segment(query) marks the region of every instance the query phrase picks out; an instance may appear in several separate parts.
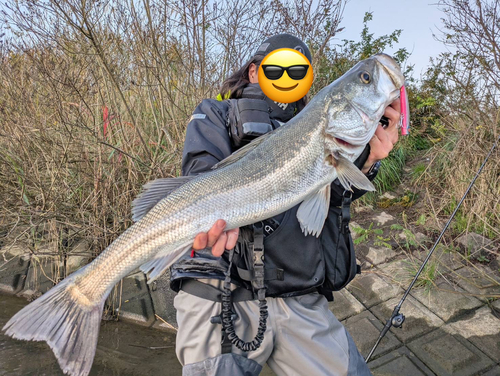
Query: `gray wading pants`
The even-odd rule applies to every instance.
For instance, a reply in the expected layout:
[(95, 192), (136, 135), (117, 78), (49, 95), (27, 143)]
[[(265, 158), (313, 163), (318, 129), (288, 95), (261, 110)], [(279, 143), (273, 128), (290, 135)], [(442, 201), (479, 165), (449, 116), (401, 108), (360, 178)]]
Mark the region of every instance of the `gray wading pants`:
[[(180, 291), (174, 299), (179, 329), (176, 341), (176, 351), (178, 359), (183, 366), (183, 376), (251, 376), (258, 375), (266, 362), (278, 376), (349, 375), (365, 376), (371, 374), (363, 358), (358, 351), (352, 339), (343, 326), (329, 310), (327, 300), (320, 294), (312, 293), (296, 297), (282, 298), (267, 298), (269, 313), (264, 341), (258, 350), (250, 352), (243, 352), (234, 346), (230, 354), (221, 354), (221, 324), (211, 324), (210, 317), (221, 314), (221, 304)], [(233, 304), (238, 317), (234, 324), (237, 335), (244, 341), (251, 341), (257, 332), (259, 318), (258, 301), (246, 301)], [(219, 281), (210, 280), (211, 284), (219, 288)]]

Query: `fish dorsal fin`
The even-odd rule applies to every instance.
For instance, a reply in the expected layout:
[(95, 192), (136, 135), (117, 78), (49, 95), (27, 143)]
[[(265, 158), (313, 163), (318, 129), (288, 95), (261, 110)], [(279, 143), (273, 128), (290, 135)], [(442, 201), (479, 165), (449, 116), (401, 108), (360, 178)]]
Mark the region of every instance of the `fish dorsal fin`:
[(376, 189), (367, 177), (361, 172), (359, 168), (354, 165), (351, 161), (344, 157), (340, 155), (336, 155), (332, 157), (335, 158), (336, 162), (335, 166), (337, 171), (338, 178), (343, 187), (347, 190), (352, 191), (351, 185), (359, 189), (369, 191), (375, 191)]
[(297, 214), (297, 218), (300, 224), (302, 230), (305, 235), (311, 234), (317, 237), (319, 237), (328, 213), (330, 202), (330, 193), (331, 191), (330, 184), (328, 184), (318, 191), (308, 196), (302, 203), (298, 209)]
[(147, 274), (148, 280), (148, 285), (159, 277), (175, 262), (185, 253), (192, 249), (192, 243), (189, 243), (189, 245), (180, 247), (173, 252), (166, 254), (160, 250), (156, 256), (151, 260), (141, 266), (140, 269), (143, 273)]
[(139, 221), (143, 217), (160, 201), (182, 185), (194, 178), (194, 176), (180, 176), (182, 177), (170, 178), (161, 178), (149, 182), (144, 185), (141, 192), (132, 203), (132, 220), (135, 222)]
[(216, 164), (212, 167), (213, 170), (225, 167), (236, 162), (241, 159), (256, 148), (271, 136), (284, 127), (282, 126), (255, 139), (248, 144), (242, 147), (221, 161)]

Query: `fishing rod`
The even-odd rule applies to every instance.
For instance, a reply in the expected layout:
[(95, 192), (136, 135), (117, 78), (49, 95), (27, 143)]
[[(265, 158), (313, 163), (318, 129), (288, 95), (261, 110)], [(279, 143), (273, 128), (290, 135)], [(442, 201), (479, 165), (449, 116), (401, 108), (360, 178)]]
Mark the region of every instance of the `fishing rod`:
[(500, 136), (499, 136), (492, 147), (460, 201), (448, 220), (446, 224), (423, 263), (399, 302), (395, 307), (390, 318), (387, 321), (376, 342), (365, 360), (367, 364), (368, 362), (383, 338), (392, 326), (399, 328), (401, 328), (405, 318), (403, 314), (399, 312), (402, 305), (406, 299), (421, 273), (426, 265), (450, 224), (475, 182), (500, 140)]

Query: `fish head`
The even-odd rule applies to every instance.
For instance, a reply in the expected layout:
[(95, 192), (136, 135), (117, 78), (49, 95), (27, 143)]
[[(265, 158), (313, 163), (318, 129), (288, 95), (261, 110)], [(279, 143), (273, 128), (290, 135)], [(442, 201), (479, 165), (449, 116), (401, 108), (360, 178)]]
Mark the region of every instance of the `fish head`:
[(326, 112), (327, 121), (325, 127), (326, 153), (332, 155), (339, 153), (353, 162), (362, 152), (375, 133), (379, 122), (387, 106), (399, 97), (401, 88), (404, 84), (404, 77), (398, 64), (393, 58), (385, 54), (377, 54), (358, 63), (341, 77), (325, 88), (325, 98), (328, 105)]

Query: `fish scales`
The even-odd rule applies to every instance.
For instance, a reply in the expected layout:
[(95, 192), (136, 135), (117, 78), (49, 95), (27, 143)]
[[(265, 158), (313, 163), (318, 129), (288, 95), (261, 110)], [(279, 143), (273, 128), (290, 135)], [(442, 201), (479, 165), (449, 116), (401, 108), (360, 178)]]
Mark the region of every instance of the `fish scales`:
[[(134, 225), (115, 241), (116, 245), (105, 250), (95, 261), (93, 284), (83, 287), (81, 292), (96, 299), (106, 292), (105, 286), (118, 282), (120, 278), (110, 279), (107, 270), (113, 270), (120, 265), (128, 265), (122, 272), (126, 274), (141, 265), (156, 253), (158, 247), (164, 244), (173, 244), (171, 248), (193, 239), (195, 234), (208, 231), (218, 218), (225, 218), (228, 228), (235, 228), (274, 216), (294, 206), (298, 197), (305, 197), (319, 185), (324, 185), (324, 169), (303, 169), (314, 164), (315, 159), (321, 162), (324, 152), (315, 146), (321, 133), (320, 129), (311, 127), (311, 132), (305, 133), (301, 128), (307, 126), (299, 121), (295, 126), (283, 129), (284, 137), (269, 139), (257, 155), (248, 156), (225, 169), (215, 170), (196, 180), (186, 184), (160, 202), (142, 221)], [(150, 236), (141, 236), (146, 226), (150, 226)], [(277, 160), (277, 164), (263, 163), (267, 160)], [(77, 286), (86, 276), (74, 282)], [(137, 249), (133, 254), (129, 251), (133, 248)], [(310, 184), (313, 179), (317, 184)], [(290, 175), (296, 179), (289, 179)]]
[(186, 252), (198, 233), (208, 231), (217, 219), (225, 219), (228, 228), (235, 228), (274, 216), (302, 202), (296, 215), (304, 233), (319, 236), (328, 211), (330, 183), (337, 177), (346, 190), (352, 185), (362, 189), (373, 189), (371, 183), (352, 163), (361, 153), (374, 133), (386, 106), (396, 99), (405, 79), (394, 60), (387, 55), (380, 54), (359, 63), (343, 76), (319, 92), (301, 112), (285, 125), (255, 141), (224, 161), (214, 170), (191, 179), (169, 180), (161, 179), (148, 186), (136, 200), (136, 208), (147, 208), (137, 216), (138, 221), (120, 236), (90, 264), (69, 276), (49, 291), (17, 313), (4, 327), (6, 334), (18, 339), (46, 341), (53, 351), (63, 371), (71, 376), (86, 376), (90, 371), (96, 348), (101, 315), (105, 299), (117, 282), (139, 266), (151, 277), (156, 278), (181, 255)]

